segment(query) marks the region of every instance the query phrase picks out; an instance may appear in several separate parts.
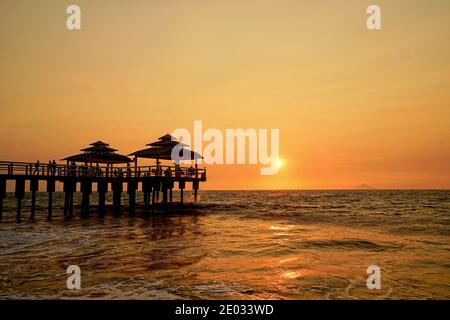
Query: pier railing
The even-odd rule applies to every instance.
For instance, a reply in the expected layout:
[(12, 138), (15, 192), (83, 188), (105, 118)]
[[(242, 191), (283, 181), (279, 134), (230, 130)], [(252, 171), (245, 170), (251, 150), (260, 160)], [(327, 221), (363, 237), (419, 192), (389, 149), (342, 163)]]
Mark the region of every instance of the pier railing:
[(16, 162), (0, 161), (0, 175), (6, 175), (10, 176), (14, 175), (56, 177), (104, 177), (108, 178), (121, 177), (162, 177), (185, 178), (191, 178), (206, 179), (206, 169), (201, 168), (174, 166), (157, 165), (149, 166), (119, 166), (113, 167), (109, 166), (62, 164), (40, 163)]

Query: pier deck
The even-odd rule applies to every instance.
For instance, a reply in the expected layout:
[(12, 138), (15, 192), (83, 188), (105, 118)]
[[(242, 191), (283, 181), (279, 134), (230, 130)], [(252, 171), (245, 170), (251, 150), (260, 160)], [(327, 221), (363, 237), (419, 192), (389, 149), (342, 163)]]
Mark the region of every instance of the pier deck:
[[(123, 185), (126, 184), (126, 191), (129, 197), (129, 211), (134, 214), (136, 203), (136, 191), (141, 189), (144, 195), (144, 207), (153, 209), (161, 191), (163, 207), (167, 211), (169, 202), (172, 202), (172, 191), (177, 183), (181, 193), (181, 205), (183, 201), (183, 191), (186, 187), (186, 183), (191, 183), (196, 202), (200, 183), (206, 181), (206, 169), (190, 167), (156, 165), (152, 166), (107, 166), (63, 164), (50, 164), (8, 161), (0, 161), (0, 220), (3, 213), (3, 200), (6, 195), (7, 181), (15, 181), (15, 197), (17, 201), (17, 220), (21, 219), (21, 203), (26, 191), (26, 184), (31, 194), (31, 218), (35, 214), (36, 194), (40, 187), (40, 181), (45, 181), (49, 200), (48, 207), (48, 217), (52, 218), (52, 195), (55, 190), (56, 183), (61, 183), (65, 194), (64, 209), (64, 215), (69, 216), (73, 214), (73, 194), (78, 191), (82, 193), (81, 214), (85, 215), (89, 213), (89, 197), (95, 183), (99, 199), (99, 212), (103, 212), (105, 207), (105, 194), (109, 191), (113, 191), (113, 206), (116, 210), (120, 210)], [(29, 184), (24, 183), (29, 180)]]

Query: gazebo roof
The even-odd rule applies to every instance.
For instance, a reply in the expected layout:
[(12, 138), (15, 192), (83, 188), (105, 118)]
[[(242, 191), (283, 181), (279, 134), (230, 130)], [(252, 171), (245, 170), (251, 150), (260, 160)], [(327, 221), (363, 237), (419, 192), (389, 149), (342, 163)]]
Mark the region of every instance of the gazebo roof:
[(134, 156), (142, 158), (147, 158), (165, 160), (174, 160), (171, 155), (173, 148), (177, 148), (181, 159), (179, 160), (184, 160), (183, 158), (185, 155), (188, 159), (193, 160), (202, 159), (203, 157), (198, 153), (187, 148), (185, 148), (189, 146), (180, 142), (175, 138), (169, 134), (167, 134), (157, 139), (159, 140), (157, 141), (146, 145), (152, 147), (136, 151), (130, 154), (130, 156)]
[(103, 147), (93, 146), (94, 147), (90, 147), (82, 149), (79, 151), (92, 152), (114, 152), (119, 150), (107, 147)]
[(185, 147), (189, 146), (185, 144), (178, 141), (177, 140), (177, 139), (169, 134), (167, 134), (163, 136), (158, 138), (158, 141), (147, 144), (147, 146), (164, 147), (172, 147), (177, 146), (181, 147)]
[[(172, 152), (173, 148), (152, 147), (150, 148), (139, 150), (129, 155), (134, 156), (141, 158), (145, 158), (165, 160), (172, 160)], [(180, 148), (179, 153), (181, 161), (186, 155), (189, 160), (198, 160), (204, 158), (200, 154), (196, 152), (186, 148)]]
[(81, 149), (83, 153), (67, 157), (61, 160), (80, 162), (107, 163), (127, 163), (133, 161), (125, 155), (117, 154), (115, 153), (116, 149), (110, 148), (108, 144), (101, 141), (98, 141), (90, 144), (92, 147)]
[(98, 141), (97, 141), (93, 143), (89, 144), (92, 146), (109, 146), (109, 144), (104, 142), (100, 140)]

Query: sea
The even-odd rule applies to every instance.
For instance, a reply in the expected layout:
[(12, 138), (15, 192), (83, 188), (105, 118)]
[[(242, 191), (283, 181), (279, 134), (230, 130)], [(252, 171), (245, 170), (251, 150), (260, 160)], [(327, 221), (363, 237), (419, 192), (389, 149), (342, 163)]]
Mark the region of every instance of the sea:
[[(38, 193), (37, 210), (34, 219), (30, 220), (30, 194), (22, 203), (22, 221), (16, 222), (16, 201), (13, 194), (7, 194), (0, 229), (0, 299), (299, 299), (450, 299), (450, 190), (356, 190), (351, 191), (201, 191), (199, 201), (194, 206), (192, 194), (185, 192), (186, 206), (181, 210), (178, 205), (167, 213), (158, 209), (153, 213), (140, 206), (133, 216), (127, 209), (127, 195), (123, 195), (123, 209), (118, 213), (109, 208), (100, 216), (95, 207), (97, 197), (95, 193), (91, 195), (92, 211), (86, 218), (79, 216), (81, 197), (76, 193), (74, 217), (63, 218), (63, 193), (54, 193), (52, 220), (47, 218), (47, 193)], [(72, 273), (67, 273), (68, 267), (75, 265), (80, 269), (80, 289), (71, 289), (67, 282)], [(174, 192), (174, 202), (179, 201), (179, 192)], [(107, 195), (107, 204), (112, 204), (112, 195)], [(138, 193), (137, 202), (142, 204), (142, 194)], [(380, 282), (373, 288), (375, 275)]]

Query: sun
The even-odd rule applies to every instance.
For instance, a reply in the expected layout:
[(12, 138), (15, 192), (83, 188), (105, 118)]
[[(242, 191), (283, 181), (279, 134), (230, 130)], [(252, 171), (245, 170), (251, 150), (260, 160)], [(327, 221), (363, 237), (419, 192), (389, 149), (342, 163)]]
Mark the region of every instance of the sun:
[(280, 158), (278, 158), (275, 163), (276, 167), (279, 169), (283, 167), (284, 165), (284, 160)]

